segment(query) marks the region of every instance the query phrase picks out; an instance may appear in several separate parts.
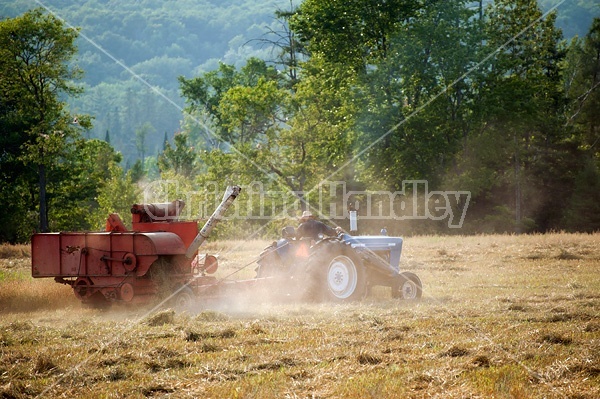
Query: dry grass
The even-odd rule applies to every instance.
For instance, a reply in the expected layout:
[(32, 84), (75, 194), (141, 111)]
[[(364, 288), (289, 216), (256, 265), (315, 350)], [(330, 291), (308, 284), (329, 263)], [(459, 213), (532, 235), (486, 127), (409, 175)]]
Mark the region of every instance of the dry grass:
[(35, 279), (31, 278), (31, 262), (29, 258), (17, 258), (13, 259), (0, 259), (0, 314), (35, 311), (42, 309), (52, 310), (64, 308), (67, 306), (79, 307), (79, 304), (72, 292), (71, 288), (64, 285), (60, 285), (49, 279)]
[(30, 258), (31, 254), (31, 249), (29, 245), (18, 245), (0, 244), (0, 259)]
[[(600, 236), (554, 234), (533, 236), (422, 237), (406, 238), (402, 266), (418, 274), (424, 282), (424, 298), (419, 304), (394, 301), (386, 290), (377, 290), (374, 297), (357, 304), (266, 304), (251, 296), (235, 304), (202, 304), (197, 310), (184, 313), (161, 310), (148, 315), (141, 309), (115, 309), (107, 313), (73, 306), (61, 293), (54, 293), (25, 313), (3, 307), (0, 322), (0, 397), (26, 398), (30, 397), (117, 398), (121, 397), (226, 398), (551, 398), (590, 399), (600, 397)], [(252, 260), (268, 242), (222, 242), (208, 244), (207, 251), (221, 252), (219, 276), (226, 276)], [(52, 290), (53, 284), (12, 288), (18, 284), (43, 284), (28, 278), (25, 265), (8, 266), (1, 261), (0, 304), (33, 295), (26, 291)], [(252, 277), (252, 265), (231, 278)]]

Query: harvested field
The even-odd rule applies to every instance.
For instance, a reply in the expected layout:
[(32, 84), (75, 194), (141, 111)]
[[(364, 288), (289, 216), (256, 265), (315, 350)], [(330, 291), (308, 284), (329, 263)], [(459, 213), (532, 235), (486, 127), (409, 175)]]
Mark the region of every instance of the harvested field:
[[(600, 235), (550, 234), (520, 236), (406, 237), (401, 268), (417, 273), (423, 282), (423, 299), (419, 302), (394, 301), (386, 289), (375, 289), (372, 297), (355, 304), (270, 303), (250, 296), (234, 303), (199, 303), (198, 308), (185, 312), (114, 307), (109, 311), (86, 309), (78, 303), (69, 288), (48, 280), (33, 280), (29, 275), (28, 251), (3, 248), (10, 256), (0, 258), (0, 398), (121, 398), (169, 397), (176, 398), (553, 398), (592, 399), (600, 396)], [(239, 242), (209, 243), (204, 249), (221, 254), (219, 276), (227, 276), (243, 265), (247, 267), (230, 278), (253, 277), (252, 261), (267, 243), (263, 241)]]

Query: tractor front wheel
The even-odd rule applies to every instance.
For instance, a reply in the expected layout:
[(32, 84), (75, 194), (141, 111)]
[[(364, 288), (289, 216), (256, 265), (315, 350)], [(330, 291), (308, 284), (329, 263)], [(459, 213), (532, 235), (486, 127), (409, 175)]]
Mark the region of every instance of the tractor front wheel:
[(392, 295), (394, 298), (398, 298), (406, 300), (417, 300), (421, 298), (422, 294), (422, 285), (421, 281), (417, 275), (413, 273), (409, 272), (404, 272), (399, 275), (396, 280), (392, 286)]

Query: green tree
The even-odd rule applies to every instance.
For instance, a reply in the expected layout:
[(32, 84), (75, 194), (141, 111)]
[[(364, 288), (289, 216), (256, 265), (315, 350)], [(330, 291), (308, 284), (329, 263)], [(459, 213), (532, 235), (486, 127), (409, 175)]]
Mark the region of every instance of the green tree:
[(302, 187), (313, 187), (323, 179), (342, 179), (353, 186), (355, 178), (355, 163), (351, 161), (360, 136), (357, 121), (362, 109), (367, 108), (368, 102), (362, 96), (370, 72), (390, 56), (390, 40), (399, 28), (416, 12), (418, 1), (341, 1), (337, 0), (317, 1), (303, 1), (289, 21), (290, 27), (305, 52), (310, 58), (301, 64), (300, 80), (295, 87), (297, 92), (293, 102), (294, 111), (289, 123), (290, 127), (288, 139), (296, 142), (295, 146), (289, 147), (295, 161), (291, 166), (298, 170), (298, 181)]
[(146, 155), (147, 145), (147, 136), (153, 132), (154, 130), (153, 126), (147, 122), (135, 128), (135, 145), (142, 163), (144, 165)]
[(293, 91), (299, 80), (299, 72), (301, 68), (300, 63), (307, 58), (307, 52), (303, 45), (298, 39), (295, 31), (290, 28), (289, 22), (297, 14), (297, 7), (294, 6), (293, 0), (290, 0), (290, 6), (289, 10), (284, 10), (279, 8), (275, 11), (275, 15), (279, 28), (277, 29), (269, 27), (266, 33), (258, 41), (267, 46), (271, 47), (272, 51), (276, 52), (275, 57), (272, 61), (274, 64), (279, 66), (287, 77), (287, 83), (286, 87)]
[[(69, 63), (76, 52), (75, 41), (77, 34), (75, 30), (66, 28), (62, 22), (51, 15), (45, 15), (37, 8), (13, 19), (7, 19), (0, 22), (0, 61), (1, 89), (4, 99), (5, 118), (13, 128), (18, 126), (19, 130), (10, 132), (13, 154), (18, 153), (17, 160), (27, 168), (35, 168), (37, 176), (39, 215), (39, 231), (48, 231), (47, 173), (69, 149), (73, 138), (78, 136), (78, 130), (73, 124), (74, 118), (65, 109), (64, 97), (78, 95), (82, 90), (71, 82), (81, 77), (81, 70), (71, 67)], [(91, 125), (87, 117), (78, 116), (78, 125), (88, 129)]]
[(184, 177), (189, 178), (193, 176), (197, 170), (197, 156), (194, 147), (188, 146), (187, 134), (183, 133), (177, 133), (174, 137), (175, 147), (173, 148), (169, 142), (165, 140), (165, 147), (163, 151), (158, 157), (158, 167), (161, 174), (169, 170)]
[(295, 173), (288, 175), (294, 177), (296, 182), (294, 189), (304, 190), (314, 188), (322, 179), (353, 179), (352, 169), (339, 170), (352, 157), (352, 149), (356, 139), (355, 118), (361, 106), (355, 88), (361, 84), (353, 70), (342, 65), (332, 64), (318, 56), (314, 56), (304, 64), (302, 78), (296, 87), (296, 94), (292, 102), (293, 112), (288, 123), (291, 128), (282, 135), (287, 145), (282, 148), (288, 159), (278, 160), (282, 165), (281, 170), (295, 170)]
[(575, 184), (564, 216), (563, 225), (570, 230), (585, 231), (600, 231), (600, 223), (598, 219), (598, 205), (600, 201), (600, 134), (600, 117), (597, 112), (600, 107), (600, 18), (595, 18), (587, 35), (582, 39), (574, 38), (570, 44), (564, 73), (566, 94), (570, 101), (567, 117), (567, 127), (573, 133), (569, 140), (578, 147), (574, 153), (581, 156), (584, 165), (578, 165), (571, 170), (579, 170), (574, 178)]
[(51, 231), (72, 231), (89, 230), (97, 225), (90, 217), (99, 207), (98, 198), (101, 192), (107, 188), (108, 183), (113, 177), (110, 171), (112, 166), (121, 162), (122, 158), (108, 143), (99, 139), (79, 139), (74, 142), (72, 150), (62, 158), (58, 166), (50, 171), (48, 178), (50, 183), (48, 193), (48, 197), (51, 208), (49, 215), (49, 223)]
[(259, 78), (254, 85), (241, 85), (233, 87), (224, 94), (218, 106), (218, 112), (221, 116), (222, 129), (226, 132), (229, 142), (242, 145), (260, 143), (274, 137), (281, 123), (283, 115), (279, 108), (285, 106), (285, 93), (279, 89), (276, 81)]
[(88, 222), (92, 229), (104, 229), (107, 217), (112, 213), (118, 213), (126, 226), (131, 226), (131, 205), (137, 203), (140, 199), (139, 189), (133, 180), (133, 169), (125, 173), (119, 165), (113, 162), (109, 164), (107, 169), (108, 177), (103, 185), (98, 191), (97, 199), (98, 207), (93, 213), (89, 214)]
[(560, 219), (558, 210), (564, 208), (565, 191), (572, 185), (568, 171), (571, 166), (569, 149), (564, 136), (562, 115), (564, 104), (560, 70), (564, 53), (560, 47), (561, 32), (555, 28), (555, 16), (553, 12), (544, 18), (535, 0), (497, 0), (486, 9), (484, 31), (485, 46), (482, 53), (488, 56), (479, 68), (476, 81), (476, 100), (471, 108), (473, 114), (471, 134), (464, 139), (462, 148), (451, 171), (450, 183), (471, 191), (474, 197), (472, 212), (486, 222), (484, 215), (495, 214), (499, 210), (498, 218), (513, 218), (497, 225), (512, 226), (511, 232), (519, 232), (534, 229), (548, 229)]
[[(490, 129), (505, 138), (504, 143), (497, 151), (504, 152), (504, 165), (499, 165), (504, 176), (505, 188), (512, 188), (515, 231), (521, 232), (523, 218), (533, 216), (540, 204), (530, 201), (538, 195), (534, 170), (535, 159), (545, 154), (550, 146), (560, 141), (558, 129), (562, 95), (559, 68), (563, 55), (558, 45), (562, 35), (555, 27), (556, 14), (552, 13), (543, 19), (536, 0), (496, 0), (488, 12), (489, 21), (486, 25), (487, 46), (490, 53), (499, 49), (489, 65), (491, 71), (485, 76), (478, 112), (485, 130)], [(510, 169), (506, 169), (505, 164), (511, 165)]]
[(472, 125), (472, 109), (476, 93), (475, 77), (467, 73), (475, 66), (481, 51), (481, 21), (475, 17), (476, 10), (470, 9), (467, 1), (461, 0), (427, 2), (424, 7), (416, 11), (414, 18), (398, 28), (389, 41), (389, 56), (371, 68), (365, 80), (365, 99), (367, 111), (360, 118), (361, 143), (363, 148), (376, 143), (365, 158), (366, 166), (364, 173), (372, 181), (381, 181), (389, 189), (401, 189), (401, 179), (428, 179), (432, 187), (440, 185), (440, 177), (450, 165), (460, 146), (461, 140), (468, 136)]
[[(179, 77), (182, 95), (186, 98), (187, 107), (186, 112), (200, 117), (199, 113), (203, 113), (209, 117), (208, 124), (212, 131), (207, 133), (220, 141), (224, 141), (233, 145), (239, 141), (245, 142), (242, 125), (232, 127), (233, 120), (243, 117), (243, 110), (239, 107), (234, 111), (235, 105), (229, 107), (223, 99), (232, 88), (238, 91), (248, 90), (259, 85), (268, 85), (270, 81), (278, 80), (278, 72), (272, 67), (267, 66), (266, 62), (252, 57), (239, 72), (234, 66), (221, 63), (218, 70), (205, 73), (201, 76), (190, 79)], [(231, 92), (228, 97), (238, 97), (243, 94), (235, 95)], [(232, 112), (237, 112), (237, 116), (233, 116)]]
[(201, 76), (191, 79), (180, 78), (182, 93), (186, 97), (188, 117), (184, 121), (184, 129), (189, 136), (195, 138), (201, 149), (210, 150), (219, 149), (227, 153), (235, 153), (230, 163), (240, 163), (240, 171), (254, 170), (252, 166), (257, 148), (274, 136), (280, 128), (285, 116), (286, 93), (280, 87), (281, 81), (277, 72), (264, 61), (252, 58), (239, 71), (232, 65), (221, 64), (218, 70), (206, 73)]
[[(200, 155), (206, 169), (201, 181), (220, 181), (225, 177), (238, 184), (267, 179), (268, 185), (286, 189), (301, 196), (308, 178), (318, 183), (319, 174), (315, 165), (323, 160), (322, 172), (328, 164), (327, 159), (336, 157), (327, 151), (335, 147), (336, 140), (330, 141), (335, 134), (324, 136), (315, 131), (311, 131), (311, 122), (303, 118), (293, 117), (295, 111), (304, 107), (293, 99), (296, 93), (290, 90), (287, 75), (278, 73), (263, 61), (251, 59), (246, 65), (238, 70), (231, 66), (221, 65), (217, 73), (208, 73), (200, 77), (189, 80), (181, 79), (182, 91), (188, 95), (189, 112), (197, 115), (201, 112), (209, 115), (211, 126), (215, 128), (210, 134), (219, 138), (223, 142), (218, 146), (203, 146), (207, 151)], [(309, 104), (308, 97), (305, 102), (311, 110), (315, 110), (319, 103)], [(305, 116), (311, 112), (302, 111)]]
[(311, 57), (317, 56), (331, 63), (345, 65), (356, 73), (366, 73), (369, 65), (377, 64), (379, 60), (387, 58), (389, 54), (390, 39), (400, 26), (408, 20), (420, 6), (419, 1), (393, 0), (384, 2), (376, 0), (306, 0), (301, 4), (296, 13), (290, 20), (290, 25), (293, 31), (297, 33), (298, 39)]
[(600, 18), (595, 18), (589, 32), (584, 39), (574, 38), (570, 46), (568, 56), (568, 64), (565, 72), (567, 96), (571, 99), (571, 106), (568, 117), (568, 124), (575, 127), (577, 133), (580, 137), (583, 148), (589, 155), (597, 160), (600, 160), (600, 116), (598, 112), (600, 108)]
[(132, 181), (133, 183), (137, 183), (143, 179), (145, 175), (144, 167), (140, 160), (137, 160), (127, 173), (129, 173)]
[(568, 230), (573, 231), (596, 232), (600, 231), (600, 203), (599, 199), (600, 187), (600, 171), (597, 164), (588, 159), (582, 170), (576, 175), (574, 190), (568, 202), (568, 207), (563, 215), (564, 219), (563, 224)]

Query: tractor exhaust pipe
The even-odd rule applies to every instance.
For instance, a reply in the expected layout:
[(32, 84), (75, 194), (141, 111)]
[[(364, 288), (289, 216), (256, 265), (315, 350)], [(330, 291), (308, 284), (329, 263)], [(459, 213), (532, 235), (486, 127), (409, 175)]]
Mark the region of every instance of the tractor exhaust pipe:
[(217, 224), (221, 219), (231, 204), (239, 194), (242, 189), (238, 186), (228, 186), (226, 191), (220, 204), (199, 232), (187, 250), (185, 255), (188, 259), (192, 259), (198, 249), (206, 239)]

